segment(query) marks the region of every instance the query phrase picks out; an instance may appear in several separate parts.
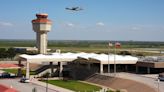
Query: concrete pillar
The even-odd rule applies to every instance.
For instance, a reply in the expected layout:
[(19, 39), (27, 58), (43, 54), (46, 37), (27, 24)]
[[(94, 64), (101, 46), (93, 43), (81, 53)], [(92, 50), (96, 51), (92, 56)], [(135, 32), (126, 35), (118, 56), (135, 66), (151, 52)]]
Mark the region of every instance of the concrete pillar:
[(19, 59), (18, 64), (20, 68), (18, 68), (18, 71), (17, 76), (20, 77), (22, 76), (22, 67), (20, 67), (21, 65), (21, 59), (20, 61)]
[(100, 72), (102, 75), (103, 71), (103, 64), (100, 63)]
[(51, 75), (51, 77), (54, 72), (53, 62), (50, 62), (50, 63)]
[(60, 66), (59, 73), (59, 77), (62, 77), (63, 76), (62, 72), (63, 70), (63, 66), (62, 62), (60, 62)]
[(88, 62), (87, 67), (90, 71), (91, 67), (91, 64), (89, 63)]
[(125, 72), (129, 71), (128, 70), (128, 65), (125, 65)]
[(147, 67), (147, 73), (150, 74), (150, 67)]
[(27, 60), (26, 65), (26, 78), (28, 78), (29, 80), (30, 76), (30, 71), (29, 62)]
[(136, 66), (136, 73), (138, 73), (138, 66)]

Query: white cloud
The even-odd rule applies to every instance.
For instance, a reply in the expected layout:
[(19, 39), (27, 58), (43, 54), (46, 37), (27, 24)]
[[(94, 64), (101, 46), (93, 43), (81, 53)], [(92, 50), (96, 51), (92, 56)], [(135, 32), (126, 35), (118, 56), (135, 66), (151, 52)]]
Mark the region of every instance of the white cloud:
[(8, 22), (0, 22), (0, 26), (13, 26), (13, 24)]
[(75, 25), (72, 23), (69, 22), (65, 24), (70, 27), (74, 27)]
[(98, 26), (104, 26), (106, 25), (102, 22), (99, 22), (95, 24)]
[(138, 27), (133, 27), (130, 29), (135, 30), (140, 30), (142, 28)]

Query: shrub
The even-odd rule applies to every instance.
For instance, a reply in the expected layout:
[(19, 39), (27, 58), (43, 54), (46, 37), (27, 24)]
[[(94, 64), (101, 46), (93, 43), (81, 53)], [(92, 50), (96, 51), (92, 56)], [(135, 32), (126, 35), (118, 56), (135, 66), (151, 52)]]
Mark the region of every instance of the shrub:
[(122, 92), (120, 90), (116, 90), (116, 92)]

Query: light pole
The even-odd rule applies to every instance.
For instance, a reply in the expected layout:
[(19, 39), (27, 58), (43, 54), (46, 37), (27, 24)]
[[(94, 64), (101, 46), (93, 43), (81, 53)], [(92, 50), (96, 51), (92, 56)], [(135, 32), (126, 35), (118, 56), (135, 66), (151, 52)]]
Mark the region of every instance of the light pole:
[(48, 77), (47, 75), (46, 84), (46, 92), (48, 92)]
[(47, 71), (46, 76), (46, 92), (48, 92), (48, 81), (49, 73)]
[(158, 92), (160, 92), (159, 87), (159, 83), (160, 81), (158, 77), (157, 82), (158, 88)]

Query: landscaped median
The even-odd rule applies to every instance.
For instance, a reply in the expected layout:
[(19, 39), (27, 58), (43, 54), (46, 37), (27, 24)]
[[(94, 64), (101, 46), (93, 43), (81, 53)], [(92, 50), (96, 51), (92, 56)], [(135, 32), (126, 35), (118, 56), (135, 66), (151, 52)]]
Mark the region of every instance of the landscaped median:
[[(97, 86), (85, 83), (75, 80), (48, 80), (48, 84), (49, 83), (53, 85), (54, 85), (68, 89), (78, 92), (92, 92), (99, 91), (103, 88)], [(43, 80), (43, 82), (47, 82), (46, 80)]]

